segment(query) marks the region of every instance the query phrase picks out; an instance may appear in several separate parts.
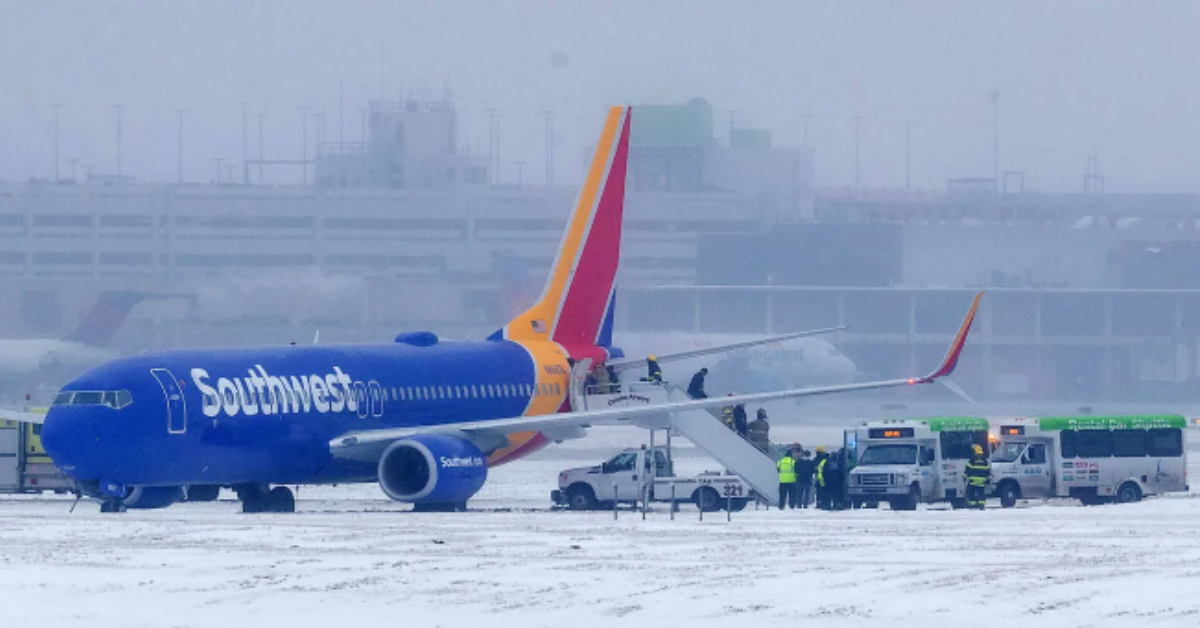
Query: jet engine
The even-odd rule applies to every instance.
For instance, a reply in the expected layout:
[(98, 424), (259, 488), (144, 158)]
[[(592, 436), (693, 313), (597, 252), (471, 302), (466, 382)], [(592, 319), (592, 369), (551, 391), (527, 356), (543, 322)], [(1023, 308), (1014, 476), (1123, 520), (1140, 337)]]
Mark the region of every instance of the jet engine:
[(185, 496), (184, 489), (180, 487), (134, 487), (123, 500), (124, 507), (131, 509), (156, 509), (165, 508), (183, 500)]
[(463, 509), (468, 499), (478, 492), (485, 482), (487, 475), (486, 461), (480, 449), (467, 440), (453, 436), (437, 434), (422, 434), (394, 442), (383, 452), (378, 465), (379, 484), (386, 495), (393, 500), (417, 504), (418, 509)]

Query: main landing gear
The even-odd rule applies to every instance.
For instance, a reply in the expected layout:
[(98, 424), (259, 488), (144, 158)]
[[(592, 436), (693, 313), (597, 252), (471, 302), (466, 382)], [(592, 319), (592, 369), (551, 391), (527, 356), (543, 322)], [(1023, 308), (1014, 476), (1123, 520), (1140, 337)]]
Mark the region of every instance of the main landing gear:
[(266, 512), (279, 513), (295, 513), (295, 498), (292, 490), (284, 486), (269, 487), (269, 485), (255, 485), (240, 485), (235, 487), (239, 499), (242, 503), (244, 513), (262, 513)]

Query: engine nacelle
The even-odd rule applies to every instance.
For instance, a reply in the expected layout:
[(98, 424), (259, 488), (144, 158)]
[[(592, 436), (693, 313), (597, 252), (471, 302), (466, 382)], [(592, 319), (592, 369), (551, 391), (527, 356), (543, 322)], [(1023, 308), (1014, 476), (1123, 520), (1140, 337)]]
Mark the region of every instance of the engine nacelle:
[(125, 507), (131, 509), (156, 509), (168, 507), (184, 499), (185, 494), (183, 487), (134, 487), (123, 500)]
[(418, 504), (435, 504), (456, 505), (463, 504), (484, 485), (487, 475), (486, 461), (481, 451), (469, 441), (452, 436), (436, 434), (422, 434), (392, 443), (384, 452), (378, 464), (378, 475), (381, 488), (392, 500)]

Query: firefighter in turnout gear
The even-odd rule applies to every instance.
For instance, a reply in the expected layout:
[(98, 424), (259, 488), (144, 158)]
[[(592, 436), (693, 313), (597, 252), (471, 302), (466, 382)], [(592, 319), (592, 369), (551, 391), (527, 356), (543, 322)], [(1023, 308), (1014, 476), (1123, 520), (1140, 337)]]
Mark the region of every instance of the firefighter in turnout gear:
[(981, 445), (975, 444), (973, 448), (974, 457), (966, 464), (965, 473), (967, 483), (966, 490), (966, 500), (968, 508), (985, 509), (986, 487), (991, 478), (990, 462), (984, 455), (984, 451)]
[(663, 383), (663, 373), (655, 355), (649, 355), (647, 359), (648, 374), (646, 382), (647, 381), (654, 383)]
[(816, 456), (814, 462), (814, 481), (816, 497), (816, 508), (829, 511), (832, 507), (826, 475), (826, 469), (829, 457), (823, 446), (816, 447)]

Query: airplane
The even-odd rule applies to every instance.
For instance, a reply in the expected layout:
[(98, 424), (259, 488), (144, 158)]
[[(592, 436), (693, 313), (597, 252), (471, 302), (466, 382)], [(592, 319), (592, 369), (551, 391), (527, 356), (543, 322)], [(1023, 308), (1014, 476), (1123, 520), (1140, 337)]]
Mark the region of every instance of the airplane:
[(75, 329), (60, 339), (46, 338), (22, 339), (0, 339), (0, 379), (10, 391), (19, 385), (32, 385), (36, 383), (68, 381), (88, 368), (116, 358), (119, 354), (108, 346), (134, 306), (153, 295), (147, 293), (130, 291), (107, 291), (100, 294), (92, 308)]
[[(485, 340), (449, 342), (430, 332), (401, 333), (389, 344), (288, 346), (257, 348), (170, 350), (120, 358), (94, 368), (64, 386), (45, 417), (41, 435), (46, 450), (84, 496), (101, 500), (101, 512), (163, 507), (229, 486), (237, 492), (244, 512), (293, 512), (296, 500), (288, 485), (376, 482), (388, 497), (421, 510), (461, 510), (486, 481), (489, 467), (516, 460), (554, 441), (583, 437), (590, 425), (620, 424), (672, 413), (711, 409), (731, 403), (757, 403), (808, 396), (933, 383), (954, 371), (982, 295), (976, 297), (942, 364), (926, 376), (665, 403), (643, 407), (590, 410), (571, 408), (572, 379), (593, 362), (628, 370), (645, 364), (644, 358), (628, 358), (612, 343), (614, 280), (618, 266), (632, 110), (627, 106), (610, 108), (593, 159), (540, 300)], [(38, 422), (40, 417), (0, 411), (0, 418)]]
[[(756, 340), (752, 335), (676, 332), (638, 332), (620, 334), (621, 348), (632, 355), (675, 354), (714, 348), (724, 356), (717, 361), (704, 354), (676, 361), (678, 365), (664, 365), (668, 379), (679, 379), (670, 375), (689, 377), (703, 366), (710, 369), (705, 388), (716, 394), (762, 392), (804, 386), (841, 384), (853, 381), (856, 375), (856, 365), (828, 341), (815, 337), (804, 337), (754, 345), (741, 349), (727, 348)], [(830, 333), (842, 328), (829, 328)]]

